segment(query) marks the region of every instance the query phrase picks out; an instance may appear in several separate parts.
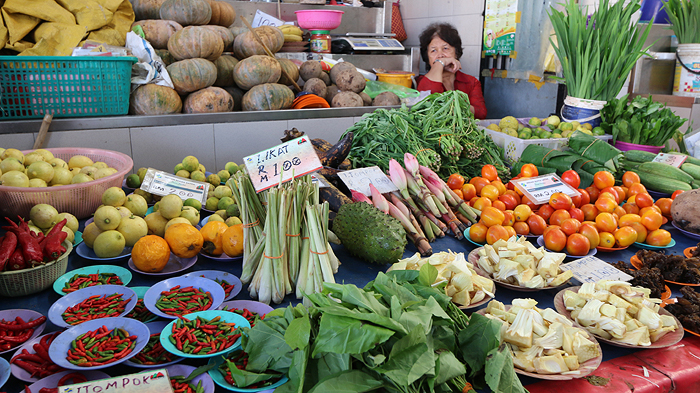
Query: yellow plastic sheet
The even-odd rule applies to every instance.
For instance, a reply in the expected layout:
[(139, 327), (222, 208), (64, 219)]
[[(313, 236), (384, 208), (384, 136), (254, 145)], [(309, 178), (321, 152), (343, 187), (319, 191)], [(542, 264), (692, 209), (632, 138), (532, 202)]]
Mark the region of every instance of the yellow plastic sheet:
[(75, 25), (69, 25), (60, 23), (48, 22), (40, 25), (32, 34), (34, 41), (36, 45), (30, 49), (24, 51), (19, 55), (36, 56), (60, 56), (70, 54), (73, 48), (78, 46), (80, 42), (87, 32), (85, 26)]
[(2, 11), (2, 15), (9, 32), (9, 43), (13, 44), (21, 40), (33, 29), (41, 22), (38, 18), (24, 14), (9, 12), (3, 8)]
[(68, 24), (77, 24), (74, 15), (53, 0), (6, 0), (4, 6), (2, 7), (6, 12), (29, 15), (44, 21), (56, 22)]

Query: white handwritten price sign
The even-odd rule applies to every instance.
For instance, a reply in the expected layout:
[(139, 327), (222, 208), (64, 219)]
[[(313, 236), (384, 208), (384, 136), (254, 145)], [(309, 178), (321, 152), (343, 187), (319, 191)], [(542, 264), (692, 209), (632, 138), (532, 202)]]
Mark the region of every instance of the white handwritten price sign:
[(303, 136), (258, 153), (244, 158), (244, 162), (248, 171), (253, 185), (257, 192), (263, 191), (276, 185), (321, 169), (322, 165), (312, 145), (308, 136)]
[(282, 20), (281, 20), (259, 10), (257, 9), (253, 20), (252, 27), (269, 26), (280, 26), (286, 23)]
[(362, 193), (367, 196), (371, 196), (370, 186), (368, 185), (373, 184), (381, 194), (399, 190), (388, 177), (381, 170), (378, 166), (370, 167), (357, 169), (340, 172), (338, 174), (341, 179), (347, 186), (350, 190), (354, 190)]
[(515, 180), (511, 180), (515, 187), (525, 194), (529, 199), (537, 204), (542, 204), (548, 202), (552, 194), (561, 192), (572, 197), (579, 196), (580, 194), (577, 190), (562, 181), (560, 177), (555, 174), (548, 174), (536, 177), (524, 178)]
[(662, 163), (673, 166), (677, 168), (680, 168), (682, 164), (686, 161), (687, 156), (674, 154), (660, 153), (651, 161), (656, 162)]
[(621, 281), (630, 281), (633, 277), (619, 270), (610, 264), (600, 259), (593, 256), (588, 256), (569, 263), (560, 265), (562, 270), (571, 270), (575, 279), (582, 283), (593, 283), (603, 279)]
[(140, 188), (143, 190), (155, 195), (164, 196), (172, 194), (178, 195), (181, 199), (185, 200), (191, 198), (198, 200), (204, 205), (206, 201), (209, 188), (209, 183), (197, 181), (190, 179), (180, 177), (173, 174), (157, 170), (149, 167)]
[(156, 369), (143, 372), (76, 384), (58, 387), (58, 393), (102, 393), (106, 392), (115, 393), (172, 393), (173, 391), (167, 371), (164, 369)]

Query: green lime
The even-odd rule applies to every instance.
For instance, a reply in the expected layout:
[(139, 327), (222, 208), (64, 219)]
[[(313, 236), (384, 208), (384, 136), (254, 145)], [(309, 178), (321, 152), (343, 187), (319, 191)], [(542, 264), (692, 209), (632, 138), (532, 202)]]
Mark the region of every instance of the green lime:
[(141, 181), (138, 174), (132, 174), (126, 177), (126, 186), (130, 188), (139, 188), (141, 184)]
[(196, 199), (192, 198), (188, 198), (183, 202), (183, 206), (189, 206), (193, 207), (197, 210), (201, 210), (202, 206), (200, 201)]
[(594, 136), (600, 136), (605, 135), (605, 130), (601, 127), (597, 127), (593, 128), (592, 132)]

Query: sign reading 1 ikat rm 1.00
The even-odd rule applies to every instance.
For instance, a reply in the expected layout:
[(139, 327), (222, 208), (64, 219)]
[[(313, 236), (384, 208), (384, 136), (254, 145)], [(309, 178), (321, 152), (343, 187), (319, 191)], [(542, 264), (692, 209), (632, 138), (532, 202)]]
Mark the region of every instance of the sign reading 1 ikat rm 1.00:
[(263, 191), (276, 185), (321, 169), (322, 165), (312, 145), (308, 136), (303, 136), (258, 153), (244, 158), (244, 162), (250, 176), (253, 185), (257, 192)]

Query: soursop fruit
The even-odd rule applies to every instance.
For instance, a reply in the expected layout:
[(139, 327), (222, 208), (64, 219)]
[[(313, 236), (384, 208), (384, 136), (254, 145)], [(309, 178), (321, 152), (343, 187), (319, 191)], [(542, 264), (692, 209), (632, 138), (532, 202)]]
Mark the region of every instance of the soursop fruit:
[(332, 230), (351, 254), (369, 262), (381, 264), (395, 263), (403, 257), (404, 249), (407, 243), (405, 230), (398, 220), (382, 212), (365, 201), (342, 205), (339, 210), (333, 222)]

